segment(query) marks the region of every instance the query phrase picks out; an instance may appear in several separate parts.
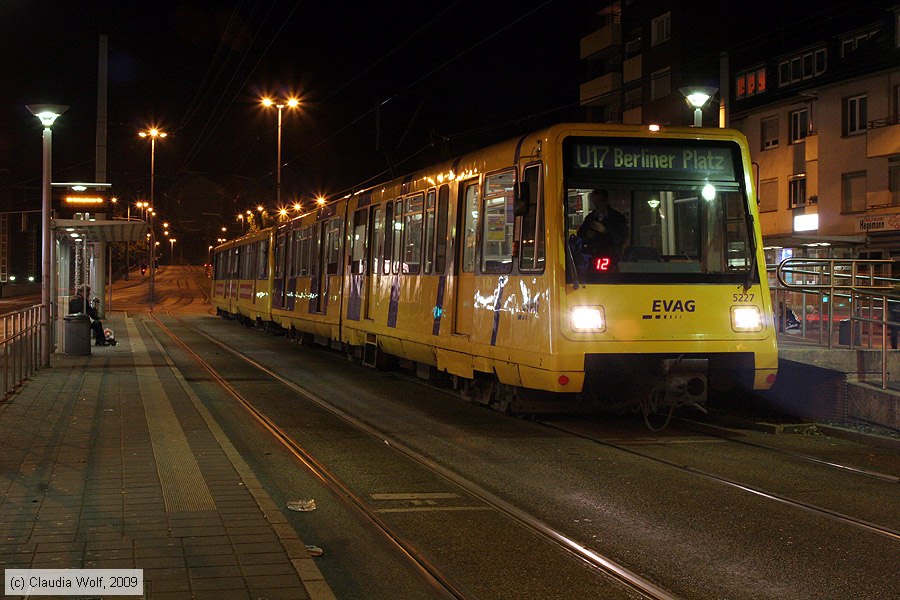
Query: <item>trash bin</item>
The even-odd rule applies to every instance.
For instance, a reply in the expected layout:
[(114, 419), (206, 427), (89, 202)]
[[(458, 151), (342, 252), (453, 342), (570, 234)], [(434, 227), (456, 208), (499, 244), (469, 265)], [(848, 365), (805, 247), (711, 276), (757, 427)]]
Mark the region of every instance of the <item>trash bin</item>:
[(82, 313), (77, 313), (64, 316), (64, 353), (67, 355), (91, 355), (91, 325), (89, 316)]
[[(850, 345), (851, 319), (844, 319), (839, 322), (839, 338), (838, 343), (841, 345)], [(858, 322), (853, 329), (853, 345), (860, 345), (860, 325)]]

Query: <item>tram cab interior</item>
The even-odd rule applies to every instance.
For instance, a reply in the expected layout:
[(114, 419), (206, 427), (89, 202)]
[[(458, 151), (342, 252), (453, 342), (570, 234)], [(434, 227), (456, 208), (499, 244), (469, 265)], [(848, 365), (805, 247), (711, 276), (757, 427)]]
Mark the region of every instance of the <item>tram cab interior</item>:
[[(622, 254), (604, 266), (592, 263), (577, 273), (581, 283), (624, 283), (638, 275), (674, 275), (699, 277), (698, 281), (720, 281), (719, 276), (750, 271), (754, 249), (750, 239), (750, 229), (745, 197), (736, 186), (730, 189), (697, 182), (687, 186), (643, 186), (637, 183), (628, 187), (607, 187), (610, 207), (624, 215), (628, 223), (628, 235)], [(567, 190), (566, 215), (567, 239), (572, 240), (590, 210), (588, 196), (593, 188), (576, 185)]]

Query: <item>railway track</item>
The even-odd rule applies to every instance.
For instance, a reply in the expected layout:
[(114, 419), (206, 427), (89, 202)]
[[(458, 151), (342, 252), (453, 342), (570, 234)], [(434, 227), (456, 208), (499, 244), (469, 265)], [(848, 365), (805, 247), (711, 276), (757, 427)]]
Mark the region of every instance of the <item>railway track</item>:
[[(298, 458), (306, 453), (308, 462), (325, 470), (322, 475), (315, 475), (324, 482), (328, 478), (329, 460), (316, 460), (317, 450), (298, 445), (289, 428), (283, 426), (285, 414), (275, 417), (259, 407), (256, 399), (241, 390), (244, 381), (271, 380), (285, 390), (283, 394), (299, 398), (334, 416), (386, 451), (396, 454), (409, 465), (395, 468), (406, 471), (418, 468), (454, 486), (458, 493), (494, 515), (503, 515), (503, 519), (554, 546), (553, 554), (564, 554), (598, 577), (616, 577), (619, 594), (624, 597), (721, 597), (722, 590), (735, 590), (733, 581), (714, 593), (715, 585), (710, 585), (712, 572), (703, 575), (708, 595), (696, 596), (696, 581), (685, 589), (684, 582), (654, 566), (662, 557), (657, 555), (648, 562), (642, 561), (622, 563), (621, 557), (631, 555), (626, 546), (573, 527), (514, 494), (507, 494), (504, 486), (471, 474), (461, 465), (406, 437), (403, 431), (391, 434), (370, 413), (360, 412), (345, 402), (346, 396), (338, 403), (333, 402), (333, 397), (315, 393), (316, 383), (310, 380), (311, 386), (297, 384), (298, 380), (316, 372), (318, 362), (343, 362), (339, 357), (320, 352), (301, 351), (299, 356), (281, 364), (269, 360), (272, 350), (279, 356), (297, 353), (296, 346), (273, 337), (241, 334), (233, 337), (232, 346), (240, 343), (241, 352), (237, 352), (229, 345), (211, 337), (207, 330), (227, 334), (221, 339), (228, 339), (227, 331), (236, 327), (218, 319), (212, 329), (207, 324), (201, 329), (173, 314), (162, 318), (177, 337), (186, 339), (186, 345), (199, 347), (198, 340), (209, 347), (199, 359), (191, 358), (197, 364), (208, 363), (211, 355), (229, 356), (229, 360), (247, 365), (243, 375), (231, 376), (227, 368), (213, 367), (221, 378), (247, 402), (261, 414), (253, 419), (270, 420), (273, 425), (272, 433), (287, 448), (297, 445), (291, 450)], [(866, 540), (874, 548), (896, 548), (898, 536), (890, 518), (886, 524), (875, 518), (861, 518), (850, 509), (845, 511), (788, 493), (730, 473), (722, 473), (693, 464), (684, 457), (697, 448), (705, 448), (707, 454), (732, 453), (741, 448), (762, 454), (761, 462), (784, 461), (816, 473), (830, 473), (829, 477), (842, 477), (849, 490), (859, 481), (868, 482), (862, 485), (875, 486), (889, 497), (896, 489), (897, 479), (888, 473), (792, 452), (740, 440), (727, 440), (728, 434), (715, 436), (705, 432), (702, 438), (681, 433), (680, 444), (685, 454), (670, 458), (654, 455), (653, 448), (662, 448), (666, 443), (655, 441), (650, 433), (643, 443), (639, 437), (623, 439), (618, 443), (578, 429), (552, 428), (540, 423), (522, 424), (526, 430), (540, 427), (557, 433), (541, 437), (558, 441), (553, 444), (561, 452), (576, 452), (575, 448), (590, 444), (605, 450), (599, 452), (607, 463), (616, 452), (623, 458), (613, 459), (614, 464), (629, 465), (633, 473), (677, 481), (676, 485), (681, 490), (702, 489), (709, 496), (699, 500), (698, 509), (708, 512), (707, 507), (720, 503), (750, 506), (750, 514), (771, 514), (795, 522), (800, 529), (813, 533), (822, 528), (821, 536), (827, 536), (826, 529), (837, 529), (855, 541), (850, 545)], [(440, 597), (496, 597), (471, 591), (472, 582), (451, 567), (448, 572), (440, 558), (435, 558), (434, 548), (428, 548), (393, 521), (395, 515), (380, 509), (373, 499), (333, 472), (336, 481), (329, 486), (333, 494), (343, 499), (389, 543), (395, 546), (422, 574), (423, 581)], [(453, 395), (450, 391), (435, 387), (412, 376), (400, 375), (395, 372), (378, 374), (362, 369), (356, 374), (368, 373), (376, 375), (371, 381), (382, 381), (387, 390), (399, 386), (412, 389), (408, 384), (415, 382), (422, 390), (423, 400), (440, 401), (439, 394)], [(512, 429), (520, 429), (518, 421), (496, 415), (487, 417), (490, 422), (507, 422)], [(710, 532), (701, 532), (696, 543), (700, 546), (711, 543)], [(368, 403), (360, 397), (358, 406), (371, 405), (380, 391), (373, 391)], [(284, 370), (288, 364), (296, 364), (306, 376)], [(472, 429), (472, 425), (461, 422), (452, 426), (462, 432)], [(306, 413), (309, 409), (291, 403), (290, 412)], [(650, 516), (634, 512), (633, 517), (643, 520)], [(771, 471), (778, 471), (784, 465), (774, 462)], [(671, 535), (679, 536), (678, 529), (684, 527), (683, 523), (676, 526)], [(465, 435), (474, 435), (470, 430), (459, 439), (465, 448)], [(603, 506), (592, 508), (609, 517)], [(755, 576), (762, 581), (774, 574)], [(865, 492), (856, 494), (860, 499), (865, 497)], [(772, 597), (750, 594), (746, 597)], [(858, 585), (866, 579), (857, 579), (854, 584)], [(626, 483), (629, 479), (627, 469), (624, 473)], [(485, 557), (485, 561), (504, 560)], [(883, 513), (890, 514), (891, 508), (886, 508)], [(875, 537), (884, 540), (874, 544)], [(763, 538), (771, 533), (760, 532)], [(592, 597), (607, 597), (595, 593)], [(719, 487), (720, 492), (709, 491)], [(758, 540), (758, 534), (749, 536)], [(586, 481), (582, 485), (594, 485)], [(564, 494), (573, 492), (560, 490)], [(873, 586), (882, 587), (879, 582)]]
[[(195, 334), (282, 385), (291, 393), (331, 413), (352, 427), (455, 486), (496, 513), (555, 546), (598, 574), (611, 578), (626, 592), (624, 596), (658, 599), (670, 599), (678, 597), (608, 557), (595, 551), (524, 510), (503, 499), (471, 480), (441, 465), (386, 433), (336, 407), (320, 396), (300, 386), (239, 351), (215, 339), (172, 313), (167, 313), (167, 317), (178, 322), (179, 326), (191, 329)], [(454, 578), (446, 573), (428, 557), (426, 552), (399, 532), (372, 507), (364, 496), (356, 492), (334, 472), (262, 411), (224, 375), (203, 358), (155, 313), (150, 313), (155, 323), (214, 380), (243, 407), (333, 493), (347, 502), (351, 507), (414, 565), (427, 585), (444, 597), (465, 599), (476, 597)]]
[[(637, 450), (633, 447), (615, 443), (572, 428), (544, 421), (544, 425), (616, 450), (721, 484), (775, 502), (812, 513), (822, 517), (880, 535), (892, 540), (900, 541), (900, 532), (890, 527), (878, 524), (809, 502), (787, 496), (781, 493), (764, 489), (758, 486), (746, 483), (707, 471)], [(743, 445), (790, 457), (797, 460), (862, 477), (872, 478), (884, 483), (893, 485), (898, 483), (898, 478), (888, 474), (874, 472), (856, 467), (832, 462), (762, 444), (743, 441), (724, 434), (713, 434), (704, 429), (705, 434), (731, 443)], [(702, 431), (698, 427), (694, 431)]]

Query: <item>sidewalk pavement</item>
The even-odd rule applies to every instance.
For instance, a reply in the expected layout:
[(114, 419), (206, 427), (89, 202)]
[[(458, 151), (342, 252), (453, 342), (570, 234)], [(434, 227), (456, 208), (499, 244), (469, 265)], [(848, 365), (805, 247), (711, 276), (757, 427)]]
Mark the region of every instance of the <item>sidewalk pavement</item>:
[(152, 360), (158, 350), (152, 337), (139, 327), (135, 317), (113, 313), (106, 323), (116, 331), (117, 346), (92, 347), (92, 356), (53, 355), (50, 369), (41, 369), (0, 407), (0, 568), (143, 569), (145, 598), (172, 600), (192, 598), (230, 599), (327, 599), (335, 597), (301, 540), (203, 405), (166, 361)]

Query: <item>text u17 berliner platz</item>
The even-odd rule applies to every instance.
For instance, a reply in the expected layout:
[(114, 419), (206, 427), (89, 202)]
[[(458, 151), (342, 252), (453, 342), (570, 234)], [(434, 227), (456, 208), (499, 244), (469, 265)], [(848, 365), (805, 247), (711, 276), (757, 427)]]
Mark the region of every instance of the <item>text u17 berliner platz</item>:
[(143, 569), (5, 569), (5, 596), (29, 596), (34, 595), (65, 596), (82, 595), (109, 596), (113, 595), (124, 596), (131, 595), (140, 596), (144, 594)]

